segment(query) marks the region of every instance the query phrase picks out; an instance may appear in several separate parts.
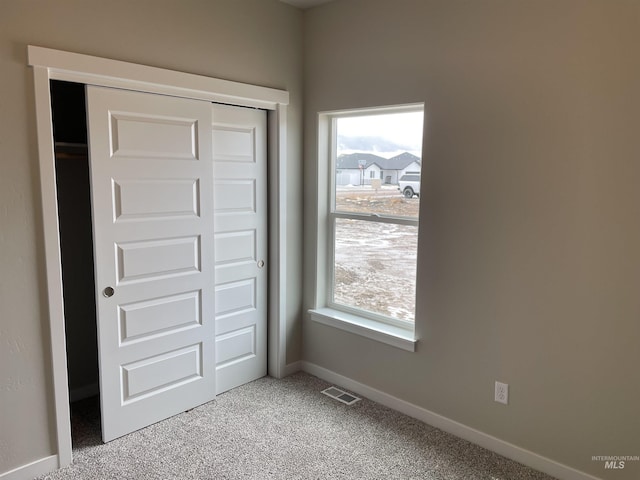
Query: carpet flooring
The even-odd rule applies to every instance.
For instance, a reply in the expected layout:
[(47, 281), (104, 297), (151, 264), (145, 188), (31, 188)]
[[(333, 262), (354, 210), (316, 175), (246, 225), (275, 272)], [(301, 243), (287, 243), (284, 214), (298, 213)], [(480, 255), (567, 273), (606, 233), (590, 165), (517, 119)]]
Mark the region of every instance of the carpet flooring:
[(366, 399), (348, 406), (320, 393), (330, 384), (305, 373), (299, 373), (281, 380), (266, 377), (218, 396), (216, 400), (106, 444), (100, 441), (99, 405), (96, 398), (74, 403), (72, 423), (74, 446), (74, 464), (39, 478), (43, 480), (124, 479), (380, 479), (469, 480), (552, 480), (548, 476)]

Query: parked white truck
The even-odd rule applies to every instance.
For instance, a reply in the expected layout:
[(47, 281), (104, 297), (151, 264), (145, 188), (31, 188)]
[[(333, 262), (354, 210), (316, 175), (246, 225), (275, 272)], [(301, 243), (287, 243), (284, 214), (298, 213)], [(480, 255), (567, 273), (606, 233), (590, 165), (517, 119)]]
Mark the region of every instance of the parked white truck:
[(405, 198), (411, 198), (415, 195), (419, 197), (420, 193), (420, 172), (412, 172), (404, 175), (400, 178), (398, 190), (403, 194)]

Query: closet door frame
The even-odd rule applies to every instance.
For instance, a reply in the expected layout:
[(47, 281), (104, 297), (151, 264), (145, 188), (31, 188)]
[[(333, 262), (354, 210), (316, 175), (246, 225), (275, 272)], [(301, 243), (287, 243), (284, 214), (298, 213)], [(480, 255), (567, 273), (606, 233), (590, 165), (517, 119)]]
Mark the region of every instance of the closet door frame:
[(63, 299), (61, 259), (56, 190), (55, 162), (50, 89), (50, 80), (59, 80), (202, 100), (219, 103), (263, 109), (267, 111), (268, 151), (268, 183), (269, 249), (268, 340), (268, 374), (279, 379), (286, 375), (286, 231), (287, 219), (286, 196), (286, 145), (288, 92), (280, 90), (86, 55), (29, 45), (28, 50), (28, 64), (33, 70), (43, 224), (53, 386), (57, 467), (62, 468), (72, 463), (72, 450)]

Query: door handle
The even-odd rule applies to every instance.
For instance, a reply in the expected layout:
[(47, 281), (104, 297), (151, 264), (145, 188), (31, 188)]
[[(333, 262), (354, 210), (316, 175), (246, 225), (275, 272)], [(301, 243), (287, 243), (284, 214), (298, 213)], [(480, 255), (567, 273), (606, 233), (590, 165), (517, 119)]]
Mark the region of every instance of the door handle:
[(112, 287), (108, 286), (102, 292), (104, 297), (108, 298), (114, 295), (114, 290)]
[(258, 269), (259, 268), (263, 268), (265, 264), (264, 260), (261, 260), (257, 262)]

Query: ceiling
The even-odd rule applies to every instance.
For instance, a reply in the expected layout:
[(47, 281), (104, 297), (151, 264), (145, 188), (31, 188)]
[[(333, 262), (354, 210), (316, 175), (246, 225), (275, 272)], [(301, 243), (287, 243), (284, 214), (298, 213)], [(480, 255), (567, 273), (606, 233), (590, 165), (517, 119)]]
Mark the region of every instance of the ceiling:
[(283, 2), (297, 7), (303, 9), (311, 8), (312, 7), (323, 4), (328, 3), (335, 0), (280, 0)]

